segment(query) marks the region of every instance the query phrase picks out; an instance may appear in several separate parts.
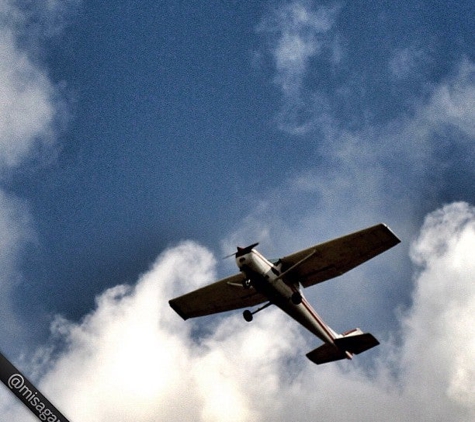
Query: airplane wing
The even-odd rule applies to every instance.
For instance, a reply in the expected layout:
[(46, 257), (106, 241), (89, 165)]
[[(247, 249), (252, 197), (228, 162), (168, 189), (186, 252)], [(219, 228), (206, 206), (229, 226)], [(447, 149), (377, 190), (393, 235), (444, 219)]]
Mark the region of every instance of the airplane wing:
[(290, 282), (299, 282), (304, 288), (338, 276), (350, 270), (401, 242), (385, 224), (377, 225), (306, 249), (280, 259), (282, 272), (289, 271), (284, 280)]
[(203, 316), (228, 311), (245, 307), (251, 307), (268, 300), (267, 298), (259, 293), (253, 288), (244, 288), (242, 283), (247, 279), (241, 272), (237, 274), (226, 278), (176, 298), (169, 301), (170, 306), (185, 320), (189, 318)]

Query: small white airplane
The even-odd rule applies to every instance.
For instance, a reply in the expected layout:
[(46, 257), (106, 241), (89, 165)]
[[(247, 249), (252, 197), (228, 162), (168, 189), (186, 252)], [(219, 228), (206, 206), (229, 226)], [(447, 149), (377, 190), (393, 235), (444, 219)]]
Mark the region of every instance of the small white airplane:
[(378, 345), (378, 341), (371, 333), (364, 333), (358, 328), (339, 334), (332, 330), (321, 318), (303, 296), (302, 289), (338, 276), (350, 270), (401, 242), (385, 224), (379, 224), (360, 231), (308, 248), (282, 258), (273, 263), (267, 259), (256, 250), (257, 243), (244, 248), (238, 247), (235, 256), (239, 273), (216, 282), (169, 301), (170, 306), (184, 319), (208, 315), (266, 303), (255, 311), (245, 310), (242, 315), (247, 322), (252, 321), (253, 315), (273, 304), (277, 306), (323, 341), (324, 344), (305, 355), (314, 363), (321, 364), (342, 359), (351, 359), (354, 354), (358, 354)]

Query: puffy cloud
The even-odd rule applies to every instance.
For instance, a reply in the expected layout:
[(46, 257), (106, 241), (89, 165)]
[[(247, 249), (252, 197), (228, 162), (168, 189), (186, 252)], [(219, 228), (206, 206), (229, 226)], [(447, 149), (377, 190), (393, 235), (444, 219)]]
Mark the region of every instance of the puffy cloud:
[[(306, 420), (313, 414), (336, 421), (357, 420), (397, 421), (410, 419), (467, 422), (475, 417), (474, 370), (475, 348), (473, 326), (475, 295), (473, 250), (475, 246), (475, 209), (465, 203), (453, 203), (429, 215), (411, 249), (411, 256), (417, 267), (414, 279), (413, 303), (401, 320), (402, 341), (399, 345), (383, 340), (379, 355), (371, 351), (373, 364), (369, 368), (361, 365), (362, 355), (349, 362), (314, 367), (303, 354), (319, 343), (304, 336), (303, 329), (279, 311), (272, 308), (259, 314), (251, 324), (245, 323), (238, 312), (222, 318), (205, 318), (183, 322), (168, 306), (167, 299), (215, 278), (215, 260), (207, 250), (191, 242), (186, 242), (164, 252), (149, 271), (133, 286), (118, 286), (104, 292), (97, 300), (97, 308), (78, 323), (58, 318), (53, 326), (53, 344), (59, 343), (63, 346), (48, 358), (39, 373), (43, 373), (40, 384), (46, 394), (74, 421), (152, 421), (157, 419), (213, 421), (284, 420)], [(4, 409), (11, 421), (24, 421), (25, 409)]]
[[(135, 286), (117, 286), (104, 292), (97, 300), (97, 309), (77, 324), (58, 317), (52, 328), (55, 341), (60, 340), (63, 349), (41, 381), (41, 388), (73, 421), (123, 421), (127, 420), (144, 421), (154, 420), (158, 417), (173, 420), (200, 420), (213, 421), (228, 420), (241, 421), (261, 419), (263, 410), (274, 404), (261, 393), (261, 389), (275, 394), (279, 388), (279, 364), (293, 355), (292, 342), (298, 344), (299, 337), (291, 331), (282, 316), (269, 313), (249, 327), (241, 317), (234, 315), (220, 323), (212, 322), (212, 333), (198, 335), (192, 331), (193, 325), (182, 321), (169, 307), (167, 302), (172, 296), (214, 279), (215, 260), (208, 251), (189, 241), (163, 253), (151, 270), (142, 276)], [(7, 415), (11, 421), (22, 420), (25, 413), (19, 410)], [(49, 365), (51, 347), (45, 347), (43, 352)], [(281, 324), (277, 337), (271, 326)], [(253, 398), (257, 395), (262, 399), (257, 402)]]
[(472, 252), (475, 242), (475, 209), (465, 203), (453, 203), (431, 214), (427, 217), (418, 238), (412, 247), (412, 259), (420, 266), (413, 297), (414, 305), (404, 321), (405, 337), (402, 364), (407, 394), (417, 403), (434, 403), (429, 409), (420, 406), (418, 411), (420, 416), (430, 420), (472, 420), (475, 416), (475, 371), (472, 363), (475, 358), (475, 347), (473, 321), (475, 310), (475, 284), (473, 280), (475, 265)]

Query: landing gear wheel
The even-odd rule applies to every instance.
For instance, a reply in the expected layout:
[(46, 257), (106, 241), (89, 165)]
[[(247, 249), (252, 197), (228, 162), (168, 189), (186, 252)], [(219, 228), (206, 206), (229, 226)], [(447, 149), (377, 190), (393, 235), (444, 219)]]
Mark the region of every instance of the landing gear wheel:
[(251, 322), (253, 319), (253, 315), (250, 310), (246, 310), (243, 312), (243, 316), (244, 318), (247, 322)]
[(247, 280), (244, 280), (242, 284), (244, 285), (242, 286), (246, 289), (249, 289), (251, 287), (251, 283), (249, 279), (245, 279)]
[(291, 297), (291, 300), (294, 305), (298, 305), (301, 304), (302, 300), (302, 295), (298, 292), (294, 292)]

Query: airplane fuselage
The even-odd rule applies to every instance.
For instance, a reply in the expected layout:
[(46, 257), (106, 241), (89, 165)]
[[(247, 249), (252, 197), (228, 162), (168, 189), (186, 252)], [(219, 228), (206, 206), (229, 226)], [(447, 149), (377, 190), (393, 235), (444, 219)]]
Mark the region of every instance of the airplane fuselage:
[(277, 306), (319, 338), (326, 343), (335, 344), (334, 340), (338, 335), (327, 325), (323, 321), (313, 308), (305, 298), (299, 288), (298, 283), (286, 283), (281, 274), (280, 269), (269, 261), (253, 248), (251, 251), (245, 254), (236, 254), (236, 263), (240, 270), (249, 279), (252, 286), (260, 293), (267, 297), (269, 301)]

